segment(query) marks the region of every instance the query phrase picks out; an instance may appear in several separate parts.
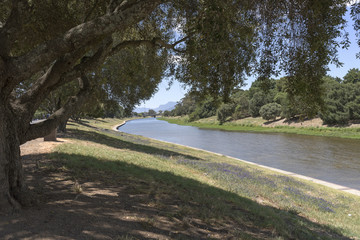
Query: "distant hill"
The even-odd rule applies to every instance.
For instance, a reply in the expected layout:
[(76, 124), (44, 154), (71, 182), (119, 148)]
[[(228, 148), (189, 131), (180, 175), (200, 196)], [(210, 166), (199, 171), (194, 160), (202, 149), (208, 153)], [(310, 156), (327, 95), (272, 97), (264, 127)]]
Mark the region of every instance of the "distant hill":
[(162, 111), (166, 111), (166, 110), (170, 111), (174, 109), (176, 104), (178, 103), (176, 102), (168, 102), (168, 103), (161, 105), (158, 107), (153, 109), (153, 108), (137, 108), (133, 111), (138, 113), (147, 112), (151, 109), (157, 112)]
[(162, 111), (166, 111), (166, 110), (170, 111), (174, 109), (176, 104), (178, 103), (176, 102), (169, 102), (165, 104), (159, 106), (158, 108), (154, 109), (156, 112)]
[(134, 108), (134, 112), (138, 113), (147, 112), (151, 109), (149, 108), (136, 108), (135, 110)]

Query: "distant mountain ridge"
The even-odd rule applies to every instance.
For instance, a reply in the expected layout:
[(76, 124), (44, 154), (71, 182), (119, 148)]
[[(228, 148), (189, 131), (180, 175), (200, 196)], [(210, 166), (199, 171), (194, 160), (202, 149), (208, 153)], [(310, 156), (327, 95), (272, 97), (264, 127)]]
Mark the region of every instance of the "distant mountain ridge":
[(176, 102), (171, 102), (173, 101), (169, 102), (165, 104), (161, 105), (158, 107), (154, 109), (152, 108), (137, 108), (133, 111), (139, 113), (145, 112), (147, 112), (151, 109), (157, 112), (162, 111), (166, 111), (166, 110), (170, 111), (174, 109), (176, 104), (178, 103)]

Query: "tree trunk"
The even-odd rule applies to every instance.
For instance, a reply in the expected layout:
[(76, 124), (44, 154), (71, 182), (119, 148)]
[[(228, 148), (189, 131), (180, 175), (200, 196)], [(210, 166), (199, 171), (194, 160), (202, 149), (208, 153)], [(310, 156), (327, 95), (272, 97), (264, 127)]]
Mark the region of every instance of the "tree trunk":
[(58, 132), (66, 133), (66, 126), (69, 119), (68, 118), (65, 120), (61, 121), (58, 127)]
[(20, 154), (20, 143), (17, 132), (16, 121), (13, 116), (13, 115), (4, 104), (0, 104), (0, 174), (0, 213), (9, 213), (20, 208), (21, 205), (27, 205), (27, 197), (24, 191), (25, 190), (22, 164)]

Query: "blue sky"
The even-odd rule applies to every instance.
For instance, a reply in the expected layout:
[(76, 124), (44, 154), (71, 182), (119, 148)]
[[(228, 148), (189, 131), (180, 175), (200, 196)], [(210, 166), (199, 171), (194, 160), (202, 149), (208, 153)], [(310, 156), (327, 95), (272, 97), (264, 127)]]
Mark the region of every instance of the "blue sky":
[[(349, 69), (354, 68), (360, 68), (360, 59), (356, 59), (356, 53), (360, 52), (360, 47), (356, 43), (356, 38), (355, 33), (352, 26), (352, 22), (348, 11), (346, 18), (348, 21), (347, 31), (349, 32), (349, 37), (351, 44), (348, 49), (339, 49), (339, 60), (343, 63), (343, 67), (339, 68), (333, 65), (329, 65), (330, 70), (328, 73), (330, 76), (343, 78), (343, 76), (347, 73)], [(161, 105), (171, 101), (176, 102), (181, 100), (184, 96), (187, 91), (188, 90), (184, 89), (180, 83), (176, 81), (174, 81), (170, 89), (166, 90), (168, 87), (168, 82), (165, 78), (160, 85), (158, 92), (154, 94), (152, 98), (138, 106), (138, 107), (143, 108), (156, 108)], [(254, 79), (250, 78), (246, 81), (247, 85), (246, 88), (250, 87), (251, 83)]]

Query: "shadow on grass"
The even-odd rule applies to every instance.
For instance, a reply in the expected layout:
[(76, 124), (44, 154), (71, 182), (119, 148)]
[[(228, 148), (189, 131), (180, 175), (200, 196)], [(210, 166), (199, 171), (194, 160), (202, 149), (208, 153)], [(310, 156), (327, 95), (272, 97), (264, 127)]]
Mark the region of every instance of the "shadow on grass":
[[(159, 148), (151, 146), (145, 145), (143, 144), (150, 144), (151, 140), (144, 139), (133, 135), (130, 135), (119, 132), (115, 132), (111, 130), (101, 129), (96, 129), (109, 135), (105, 135), (103, 134), (92, 131), (85, 131), (76, 129), (72, 129), (67, 132), (73, 137), (83, 140), (90, 141), (95, 143), (102, 144), (115, 148), (122, 149), (128, 149), (134, 151), (146, 153), (148, 154), (159, 155), (166, 157), (180, 157), (188, 159), (197, 160), (202, 160), (193, 156), (184, 154), (174, 151)], [(120, 139), (120, 138), (125, 136), (130, 140), (128, 141), (124, 140)], [(112, 135), (114, 136), (108, 136)]]
[(80, 121), (75, 121), (77, 124), (88, 127), (94, 129), (98, 129), (98, 128), (93, 126), (89, 124), (88, 125), (89, 121), (85, 120), (78, 120)]
[(279, 118), (277, 119), (269, 120), (263, 123), (264, 125), (268, 125), (273, 123), (278, 122), (282, 120), (283, 120), (283, 118)]
[[(286, 239), (350, 239), (341, 235), (339, 231), (313, 222), (289, 212), (262, 205), (227, 191), (207, 185), (197, 181), (169, 173), (146, 168), (127, 163), (102, 160), (87, 156), (72, 154), (58, 154), (54, 153), (51, 161), (42, 160), (43, 167), (33, 172), (28, 182), (42, 197), (42, 204), (37, 207), (25, 210), (21, 216), (0, 217), (0, 236), (11, 239), (63, 238), (84, 239), (238, 239), (271, 239), (275, 237), (282, 237)], [(28, 163), (37, 159), (47, 159), (46, 155), (31, 155), (26, 157)], [(83, 188), (77, 193), (73, 190), (75, 178)], [(66, 166), (70, 171), (58, 170)], [(102, 169), (97, 168), (102, 165)]]

